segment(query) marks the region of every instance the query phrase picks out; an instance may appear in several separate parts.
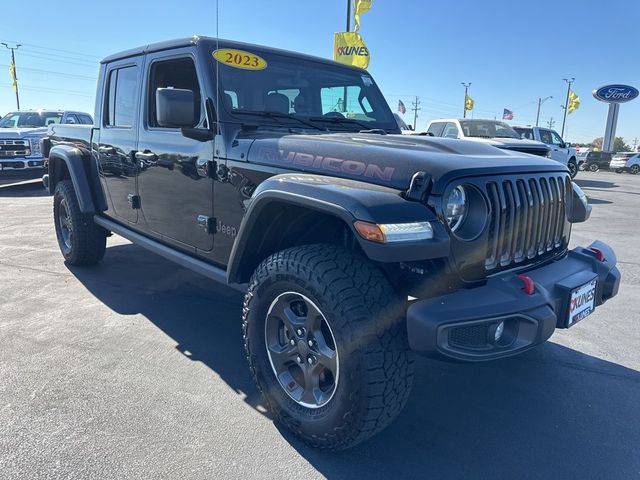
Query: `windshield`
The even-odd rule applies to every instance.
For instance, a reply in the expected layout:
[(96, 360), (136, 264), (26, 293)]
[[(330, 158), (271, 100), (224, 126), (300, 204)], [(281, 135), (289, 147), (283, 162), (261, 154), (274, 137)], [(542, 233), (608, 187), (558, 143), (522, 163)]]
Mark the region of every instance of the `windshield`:
[(63, 115), (63, 112), (41, 111), (35, 111), (33, 112), (12, 112), (4, 116), (0, 121), (0, 128), (14, 128), (21, 127), (25, 128), (34, 127), (45, 127), (51, 124), (60, 123)]
[(224, 94), (220, 101), (227, 112), (237, 117), (238, 122), (265, 125), (269, 125), (342, 131), (357, 131), (365, 129), (382, 129), (389, 132), (399, 133), (399, 128), (391, 111), (381, 93), (367, 72), (337, 65), (271, 53), (248, 54), (249, 59), (260, 66), (254, 69), (231, 65), (234, 61), (230, 50), (218, 50), (211, 60), (219, 70), (220, 84)]
[(496, 121), (486, 120), (460, 120), (460, 124), (465, 136), (470, 137), (497, 138), (508, 138), (521, 139), (520, 135), (515, 130), (505, 123)]

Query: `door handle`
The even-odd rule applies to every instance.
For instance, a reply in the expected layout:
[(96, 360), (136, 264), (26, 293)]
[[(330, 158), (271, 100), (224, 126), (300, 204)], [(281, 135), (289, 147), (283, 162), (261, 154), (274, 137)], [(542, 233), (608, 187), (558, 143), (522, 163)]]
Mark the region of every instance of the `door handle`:
[(135, 158), (142, 161), (147, 162), (153, 162), (157, 161), (157, 155), (151, 152), (147, 151), (141, 152), (139, 151), (135, 153)]
[(99, 147), (98, 148), (98, 152), (102, 154), (111, 155), (117, 154), (116, 153), (115, 147), (101, 146)]

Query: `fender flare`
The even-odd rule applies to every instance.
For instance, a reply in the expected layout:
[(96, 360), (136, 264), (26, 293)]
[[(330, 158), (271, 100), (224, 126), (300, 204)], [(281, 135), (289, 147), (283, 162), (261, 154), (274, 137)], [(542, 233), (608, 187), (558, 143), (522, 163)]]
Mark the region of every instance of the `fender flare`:
[[(375, 261), (389, 263), (405, 261), (414, 261), (448, 256), (449, 250), (449, 236), (444, 227), (435, 214), (424, 204), (404, 199), (398, 190), (356, 181), (317, 175), (292, 173), (274, 176), (259, 185), (251, 199), (241, 224), (230, 255), (227, 271), (227, 279), (230, 284), (246, 281), (242, 274), (244, 261), (251, 240), (256, 234), (264, 209), (275, 202), (304, 208), (333, 216), (342, 221), (349, 227), (366, 256)], [(373, 223), (406, 223), (420, 221), (430, 221), (434, 230), (434, 239), (390, 244), (382, 244), (366, 240), (358, 235), (353, 224), (357, 219)]]
[(57, 183), (61, 180), (58, 166), (60, 161), (64, 163), (74, 187), (77, 196), (80, 209), (82, 213), (96, 213), (107, 209), (106, 200), (99, 179), (97, 167), (91, 160), (90, 155), (75, 146), (65, 145), (57, 145), (51, 148), (48, 161), (49, 175), (49, 190), (52, 195), (54, 193)]

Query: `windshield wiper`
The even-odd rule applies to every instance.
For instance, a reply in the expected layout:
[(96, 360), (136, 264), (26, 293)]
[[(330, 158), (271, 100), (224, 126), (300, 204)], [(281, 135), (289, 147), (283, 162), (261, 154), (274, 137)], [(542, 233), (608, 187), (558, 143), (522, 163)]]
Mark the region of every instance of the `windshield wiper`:
[(371, 130), (371, 126), (357, 120), (341, 117), (334, 116), (328, 117), (309, 117), (309, 120), (316, 121), (326, 121), (332, 123), (344, 124), (357, 125), (367, 130)]
[(296, 116), (289, 113), (268, 111), (261, 111), (239, 110), (232, 112), (237, 115), (253, 115), (265, 117), (274, 119), (281, 118), (285, 118), (297, 121), (299, 123), (317, 130), (326, 131), (326, 129), (318, 126), (310, 122), (304, 120)]

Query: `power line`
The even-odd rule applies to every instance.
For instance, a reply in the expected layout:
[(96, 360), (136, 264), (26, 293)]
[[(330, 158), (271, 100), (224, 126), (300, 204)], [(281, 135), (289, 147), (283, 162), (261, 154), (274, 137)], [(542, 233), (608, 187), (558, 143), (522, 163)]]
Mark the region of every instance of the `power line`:
[[(29, 71), (54, 75), (57, 75), (72, 78), (85, 79), (89, 80), (96, 81), (98, 77), (96, 76), (90, 76), (74, 74), (49, 70), (31, 68), (27, 67), (21, 67), (21, 71)], [(9, 67), (9, 65), (4, 64), (0, 64), (0, 67)]]
[[(83, 94), (76, 91), (60, 89), (55, 89), (40, 87), (21, 85), (21, 89), (46, 93), (58, 93), (68, 95), (84, 97), (90, 98), (94, 98), (95, 94)], [(10, 87), (12, 84), (0, 84), (0, 87)]]
[(29, 50), (28, 53), (22, 53), (21, 55), (38, 59), (42, 60), (46, 60), (51, 62), (71, 64), (88, 68), (97, 68), (98, 63), (96, 62), (85, 61), (80, 59), (74, 59), (71, 57), (57, 57), (51, 58), (54, 56), (46, 54), (42, 54), (39, 52), (35, 53)]
[[(101, 60), (101, 57), (95, 55), (61, 49), (48, 47), (32, 44), (26, 43), (22, 43), (23, 46), (33, 48), (45, 50), (55, 51), (74, 55), (87, 57), (99, 60)], [(1, 41), (12, 43), (16, 43), (8, 40), (0, 40)]]

